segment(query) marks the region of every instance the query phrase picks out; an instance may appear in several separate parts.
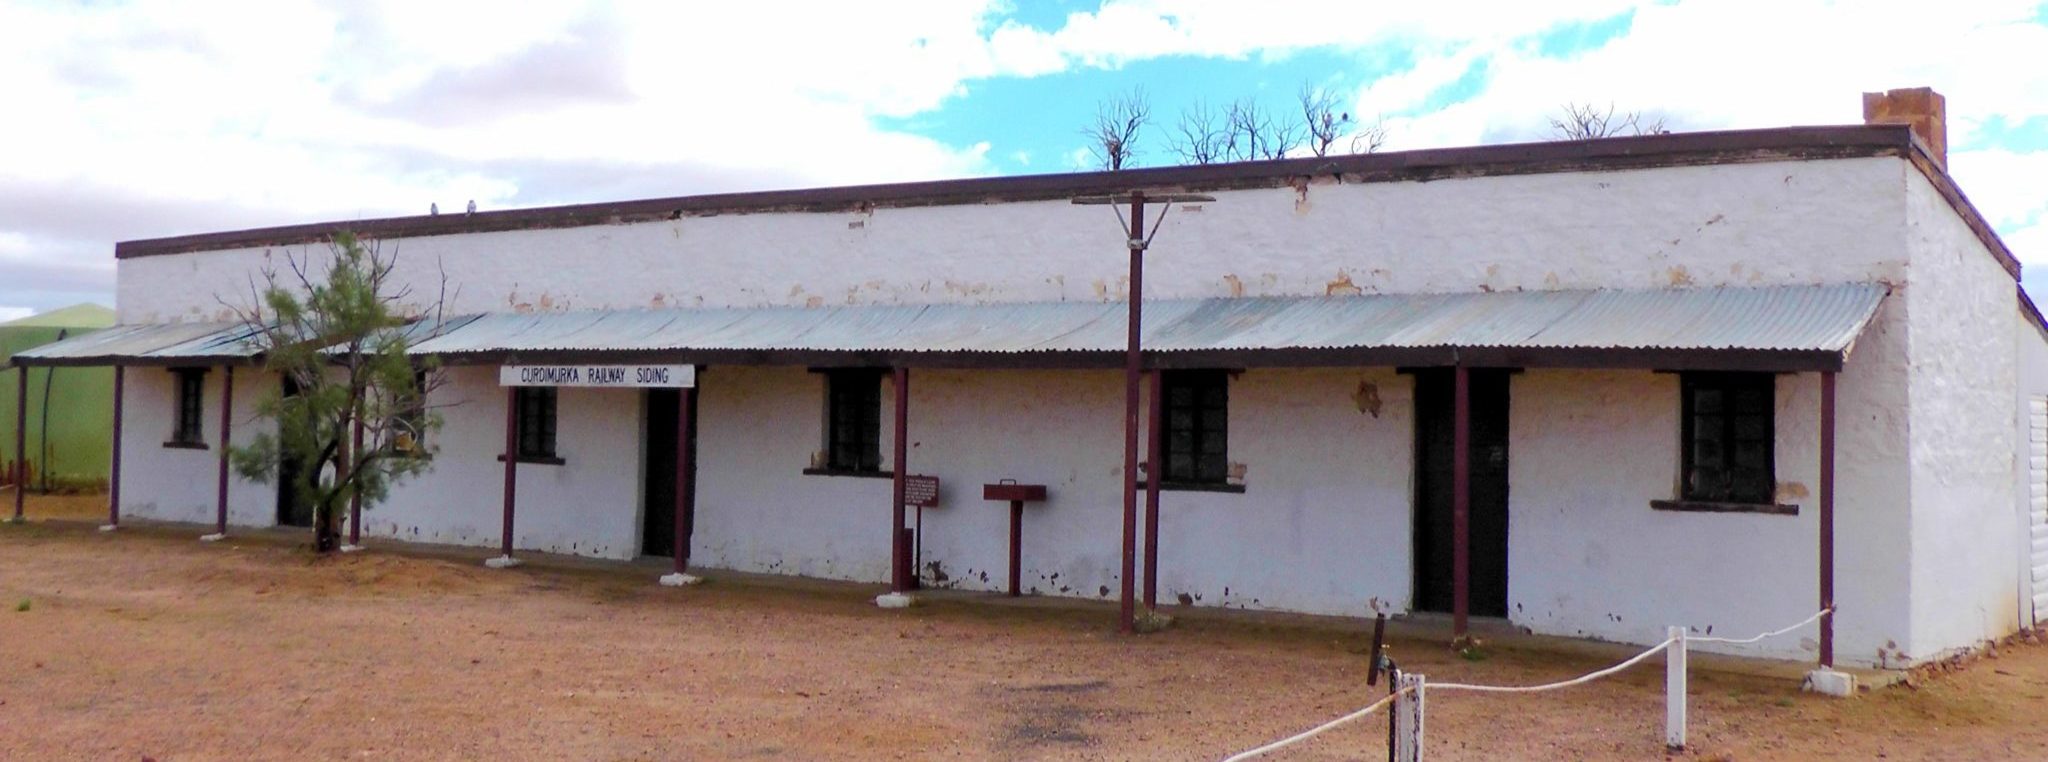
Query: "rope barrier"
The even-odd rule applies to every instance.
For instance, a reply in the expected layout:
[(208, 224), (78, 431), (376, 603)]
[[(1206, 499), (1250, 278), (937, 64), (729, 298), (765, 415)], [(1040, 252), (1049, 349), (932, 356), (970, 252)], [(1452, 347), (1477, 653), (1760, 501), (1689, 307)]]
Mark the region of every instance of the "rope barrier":
[(1707, 642), (1731, 644), (1747, 644), (1759, 642), (1765, 639), (1786, 634), (1815, 622), (1832, 613), (1832, 608), (1825, 608), (1817, 612), (1803, 621), (1781, 629), (1762, 633), (1752, 637), (1740, 639), (1717, 637), (1688, 635), (1686, 639), (1690, 642)]
[(1662, 651), (1677, 640), (1672, 637), (1627, 660), (1610, 667), (1569, 680), (1532, 686), (1497, 686), (1449, 683), (1429, 683), (1425, 690), (1457, 690), (1493, 693), (1536, 693), (1576, 686), (1615, 674), (1635, 665)]
[[(1824, 608), (1804, 620), (1786, 627), (1742, 639), (1686, 635), (1681, 628), (1670, 628), (1673, 636), (1628, 659), (1603, 669), (1568, 680), (1529, 686), (1502, 686), (1449, 683), (1425, 683), (1419, 688), (1403, 688), (1361, 709), (1295, 735), (1227, 757), (1224, 762), (1241, 762), (1287, 747), (1376, 712), (1395, 701), (1398, 697), (1411, 692), (1423, 693), (1432, 690), (1519, 694), (1545, 692), (1586, 684), (1627, 670), (1683, 641), (1735, 644), (1749, 644), (1786, 634), (1818, 621), (1832, 613), (1833, 608)], [(1676, 715), (1679, 729), (1678, 740), (1670, 743), (1683, 745), (1683, 712), (1681, 706)], [(1682, 697), (1684, 682), (1681, 675), (1674, 688)], [(1681, 659), (1674, 667), (1682, 672), (1685, 667)], [(1683, 655), (1681, 651), (1673, 654), (1675, 659)]]
[(1290, 737), (1230, 756), (1223, 762), (1241, 762), (1291, 745), (1308, 739), (1344, 724), (1369, 715), (1388, 705), (1409, 690), (1403, 689), (1383, 698), (1359, 710)]

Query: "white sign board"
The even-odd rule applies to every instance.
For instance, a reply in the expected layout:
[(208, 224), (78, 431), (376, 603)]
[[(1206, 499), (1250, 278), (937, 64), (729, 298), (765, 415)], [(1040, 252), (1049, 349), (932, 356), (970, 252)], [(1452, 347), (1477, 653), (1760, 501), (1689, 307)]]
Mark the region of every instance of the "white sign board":
[(500, 367), (500, 382), (502, 386), (529, 386), (623, 388), (689, 388), (695, 385), (695, 367), (691, 365), (513, 365)]

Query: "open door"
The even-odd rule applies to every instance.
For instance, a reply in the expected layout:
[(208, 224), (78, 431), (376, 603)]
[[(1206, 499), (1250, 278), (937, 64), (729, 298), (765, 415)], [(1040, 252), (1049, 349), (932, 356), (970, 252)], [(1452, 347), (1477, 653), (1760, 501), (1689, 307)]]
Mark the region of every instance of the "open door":
[[(289, 526), (310, 528), (313, 523), (314, 506), (298, 488), (298, 482), (305, 466), (288, 452), (278, 462), (277, 483), (277, 523), (281, 526)], [(282, 380), (281, 394), (287, 398), (298, 396), (300, 390), (296, 381), (286, 374)]]
[[(1502, 369), (1471, 369), (1470, 373), (1470, 454), (1469, 531), (1470, 543), (1469, 614), (1474, 616), (1503, 617), (1507, 615), (1509, 371)], [(1415, 372), (1416, 439), (1415, 610), (1447, 613), (1453, 611), (1454, 587), (1453, 483), (1455, 378), (1453, 369), (1429, 369)]]
[[(678, 446), (695, 448), (695, 395), (691, 395), (691, 425), (686, 441), (678, 441), (677, 426), (682, 397), (677, 389), (653, 388), (646, 391), (645, 420), (643, 430), (643, 538), (641, 553), (648, 556), (673, 557), (675, 536), (675, 501), (678, 482), (675, 466)], [(684, 495), (686, 515), (694, 511), (694, 495)], [(695, 484), (695, 458), (691, 458), (691, 483)]]

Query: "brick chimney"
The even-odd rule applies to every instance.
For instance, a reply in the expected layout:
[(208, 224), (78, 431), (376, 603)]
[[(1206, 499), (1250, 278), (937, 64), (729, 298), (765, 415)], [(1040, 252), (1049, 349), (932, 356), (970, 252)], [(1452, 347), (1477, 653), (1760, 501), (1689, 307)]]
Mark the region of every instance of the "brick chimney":
[(1945, 97), (1928, 87), (1892, 89), (1883, 93), (1863, 93), (1863, 116), (1866, 124), (1910, 124), (1912, 133), (1921, 140), (1937, 164), (1945, 168), (1946, 158)]

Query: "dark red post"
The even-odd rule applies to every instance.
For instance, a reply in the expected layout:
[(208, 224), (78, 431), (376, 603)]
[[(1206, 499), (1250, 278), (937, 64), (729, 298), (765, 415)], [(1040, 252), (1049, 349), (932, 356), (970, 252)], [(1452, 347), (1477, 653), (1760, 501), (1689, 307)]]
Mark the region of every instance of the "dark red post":
[(222, 407), (220, 417), (220, 448), (217, 471), (217, 511), (216, 534), (224, 536), (227, 532), (228, 520), (228, 496), (232, 410), (234, 379), (234, 367), (230, 365), (225, 367), (223, 379)]
[(1836, 403), (1836, 372), (1824, 372), (1821, 376), (1821, 439), (1819, 490), (1819, 595), (1821, 608), (1830, 612), (1820, 619), (1819, 647), (1819, 663), (1822, 668), (1832, 668), (1834, 645), (1834, 502)]
[(910, 536), (906, 533), (907, 419), (909, 373), (906, 367), (896, 367), (893, 374), (894, 397), (893, 483), (891, 543), (892, 541), (892, 592), (901, 594), (911, 589), (911, 582), (908, 578), (910, 569)]
[[(352, 489), (349, 504), (349, 530), (348, 545), (353, 546), (360, 546), (361, 504), (361, 495)], [(351, 445), (349, 449), (345, 467), (352, 469), (361, 461), (361, 454), (363, 445), (364, 425), (360, 416), (356, 416), (353, 421)]]
[(507, 401), (505, 421), (504, 459), (505, 463), (502, 493), (503, 505), (501, 550), (503, 557), (510, 559), (513, 550), (514, 512), (516, 489), (516, 467), (518, 459), (519, 387), (507, 387)]
[(1164, 409), (1162, 371), (1155, 369), (1150, 372), (1147, 459), (1146, 477), (1144, 571), (1143, 602), (1148, 611), (1157, 608), (1158, 556), (1160, 504), (1160, 485), (1163, 479), (1163, 422)]
[(1454, 370), (1453, 516), (1453, 610), (1454, 635), (1461, 637), (1467, 633), (1469, 605), (1469, 564), (1470, 560), (1469, 515), (1470, 485), (1470, 389), (1469, 368), (1459, 364)]
[(114, 382), (112, 408), (112, 449), (110, 461), (109, 506), (109, 527), (118, 526), (120, 515), (120, 503), (125, 366), (115, 365), (114, 370)]
[(1142, 282), (1144, 226), (1143, 219), (1145, 199), (1141, 192), (1132, 192), (1130, 201), (1129, 280), (1125, 382), (1125, 423), (1123, 519), (1119, 625), (1120, 632), (1130, 633), (1135, 631), (1135, 596), (1137, 513), (1137, 479), (1141, 361), (1140, 350), (1142, 307)]
[(674, 532), (672, 555), (675, 574), (685, 574), (689, 556), (692, 514), (691, 507), (694, 492), (693, 465), (694, 456), (692, 432), (694, 428), (694, 388), (686, 387), (679, 391), (676, 437), (677, 441), (675, 461)]
[(1024, 504), (1022, 500), (1010, 500), (1009, 564), (1008, 566), (1009, 578), (1008, 594), (1011, 598), (1020, 596), (1021, 556), (1021, 520)]
[(16, 364), (17, 377), (17, 415), (15, 437), (15, 451), (16, 459), (13, 471), (13, 478), (15, 490), (13, 520), (18, 523), (24, 520), (25, 512), (25, 498), (27, 474), (26, 427), (26, 415), (28, 376), (27, 366)]

